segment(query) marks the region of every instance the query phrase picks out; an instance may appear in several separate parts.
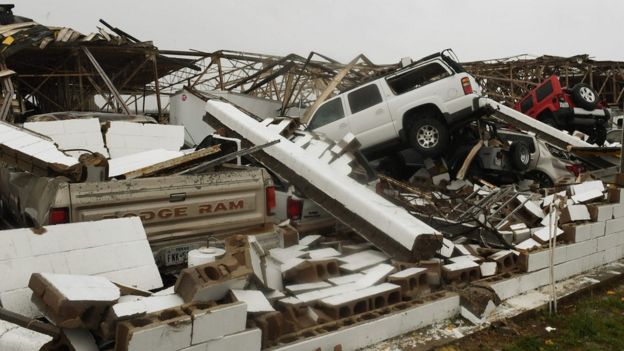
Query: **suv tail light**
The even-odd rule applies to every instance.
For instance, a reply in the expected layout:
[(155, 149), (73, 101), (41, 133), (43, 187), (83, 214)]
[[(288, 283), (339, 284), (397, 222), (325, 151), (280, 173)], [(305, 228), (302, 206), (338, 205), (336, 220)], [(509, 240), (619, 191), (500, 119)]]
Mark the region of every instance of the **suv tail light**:
[(276, 207), (276, 199), (275, 188), (274, 186), (270, 186), (266, 188), (266, 207), (267, 215), (273, 215), (274, 213), (273, 211)]
[(583, 172), (585, 171), (585, 167), (583, 165), (577, 164), (573, 164), (575, 165), (566, 165), (566, 169), (571, 172), (577, 177)]
[(294, 198), (290, 195), (287, 199), (287, 216), (290, 220), (297, 221), (301, 219), (302, 215), (303, 205), (303, 201), (299, 199)]
[(465, 77), (461, 79), (461, 81), (462, 87), (465, 95), (471, 94), (473, 93), (473, 89), (471, 84), (470, 81), (469, 77)]
[(49, 221), (48, 221), (50, 225), (61, 224), (70, 222), (69, 221), (69, 210), (66, 206), (62, 208), (52, 208), (49, 213)]

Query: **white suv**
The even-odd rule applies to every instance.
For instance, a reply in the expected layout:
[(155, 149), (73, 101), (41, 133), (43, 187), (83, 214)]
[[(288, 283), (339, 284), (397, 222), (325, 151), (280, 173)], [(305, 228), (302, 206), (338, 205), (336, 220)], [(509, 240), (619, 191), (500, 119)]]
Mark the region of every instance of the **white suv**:
[(319, 132), (336, 141), (340, 140), (349, 132), (353, 133), (361, 143), (364, 153), (368, 155), (401, 144), (408, 144), (423, 156), (434, 157), (443, 153), (448, 145), (452, 130), (479, 116), (478, 108), (472, 101), (480, 96), (480, 89), (475, 79), (464, 70), (461, 65), (451, 58), (452, 50), (445, 51), (431, 55), (387, 75), (340, 94), (320, 105), (312, 115), (307, 128)]

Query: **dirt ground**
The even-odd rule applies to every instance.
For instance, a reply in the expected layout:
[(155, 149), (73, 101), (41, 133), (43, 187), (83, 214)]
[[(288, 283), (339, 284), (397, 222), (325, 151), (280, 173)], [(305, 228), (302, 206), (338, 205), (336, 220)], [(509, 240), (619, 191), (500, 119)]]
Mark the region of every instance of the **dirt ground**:
[(526, 351), (577, 350), (581, 351), (624, 350), (624, 283), (620, 282), (616, 286), (596, 291), (591, 295), (582, 297), (576, 300), (559, 304), (557, 315), (550, 315), (547, 309), (535, 312), (531, 315), (496, 323), (488, 328), (447, 345), (431, 349), (437, 351)]

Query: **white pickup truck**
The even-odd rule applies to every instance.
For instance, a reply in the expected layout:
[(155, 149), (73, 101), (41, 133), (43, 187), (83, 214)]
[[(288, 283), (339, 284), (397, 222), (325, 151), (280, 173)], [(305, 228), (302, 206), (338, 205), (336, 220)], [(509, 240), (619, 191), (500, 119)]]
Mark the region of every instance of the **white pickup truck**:
[(307, 128), (324, 134), (334, 140), (339, 140), (349, 132), (354, 134), (362, 145), (363, 152), (367, 155), (403, 144), (411, 146), (423, 156), (434, 157), (443, 153), (448, 145), (452, 130), (479, 116), (479, 110), (475, 98), (481, 97), (481, 91), (474, 77), (464, 71), (461, 65), (451, 58), (452, 51), (446, 51), (428, 56), (379, 79), (374, 80), (342, 93), (325, 102), (316, 109), (311, 116)]

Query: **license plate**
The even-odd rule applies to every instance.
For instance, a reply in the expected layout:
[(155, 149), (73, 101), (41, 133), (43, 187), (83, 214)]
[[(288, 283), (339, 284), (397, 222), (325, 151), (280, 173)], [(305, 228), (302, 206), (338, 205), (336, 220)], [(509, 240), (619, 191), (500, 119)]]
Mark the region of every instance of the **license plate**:
[(167, 248), (164, 251), (164, 262), (165, 266), (171, 266), (175, 265), (184, 264), (187, 260), (188, 252), (195, 247), (192, 245), (181, 245), (173, 247)]

